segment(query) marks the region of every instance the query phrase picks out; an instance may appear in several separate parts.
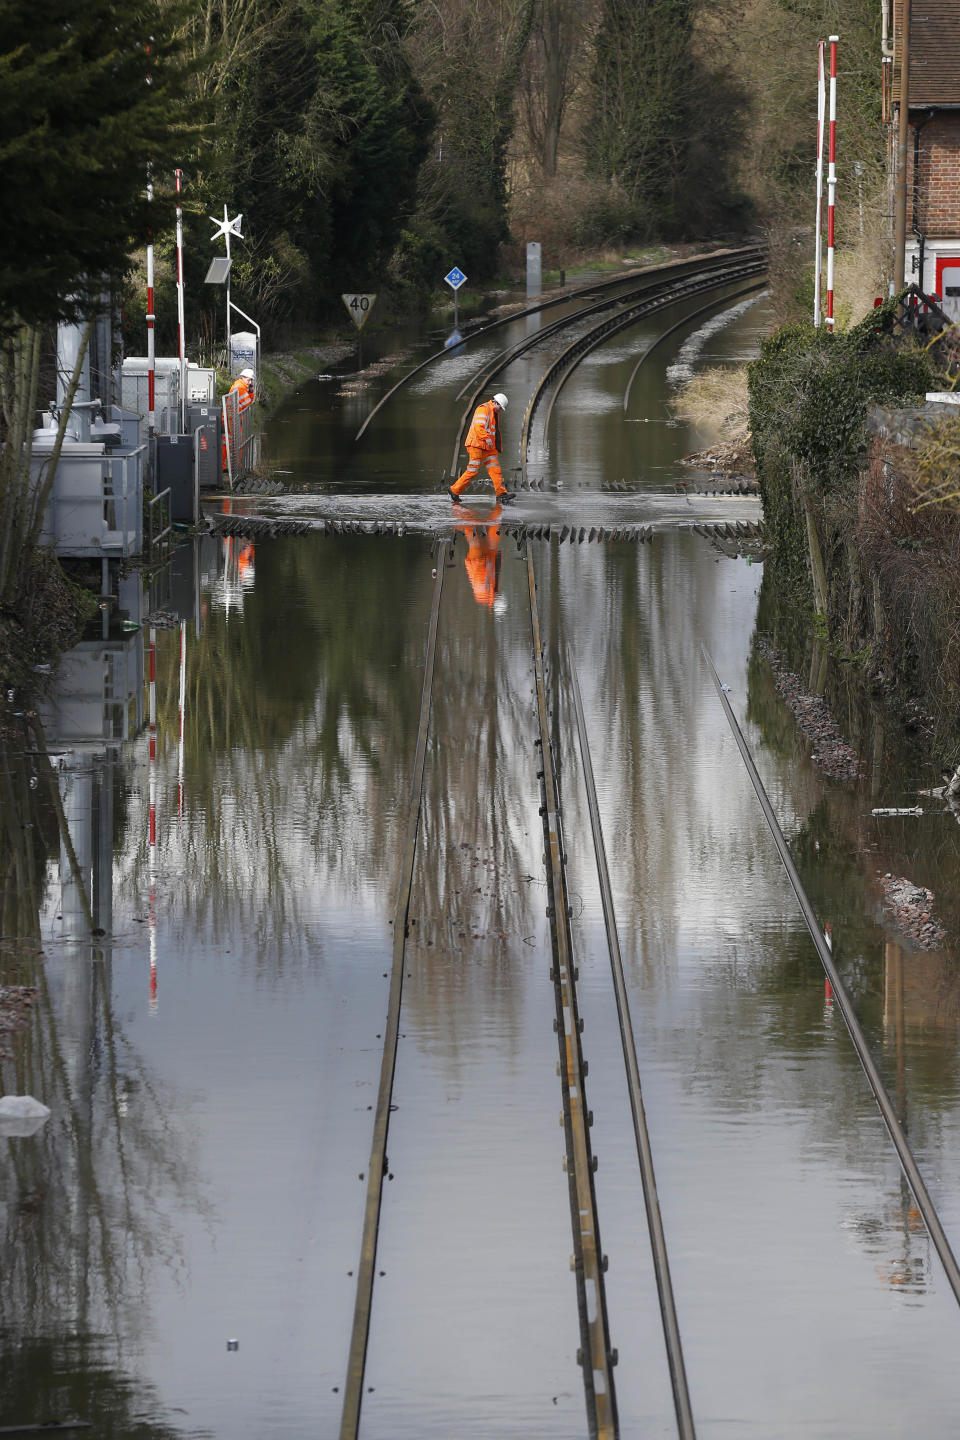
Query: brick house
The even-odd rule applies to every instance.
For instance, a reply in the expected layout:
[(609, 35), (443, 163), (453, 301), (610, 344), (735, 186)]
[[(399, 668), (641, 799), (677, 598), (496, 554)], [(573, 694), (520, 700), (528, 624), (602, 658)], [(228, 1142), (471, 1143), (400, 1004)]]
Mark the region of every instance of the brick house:
[[(960, 323), (960, 0), (910, 0), (909, 13), (907, 213), (904, 277), (927, 293), (940, 296), (943, 310)], [(896, 166), (896, 122), (901, 88), (900, 68), (905, 0), (893, 0), (892, 74), (886, 91), (890, 144), (890, 172), (892, 182)]]

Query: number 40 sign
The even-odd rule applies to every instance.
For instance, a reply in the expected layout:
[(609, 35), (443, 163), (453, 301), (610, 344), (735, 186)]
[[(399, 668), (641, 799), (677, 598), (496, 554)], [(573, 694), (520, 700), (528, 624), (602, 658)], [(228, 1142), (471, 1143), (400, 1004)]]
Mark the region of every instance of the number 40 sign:
[(356, 328), (359, 332), (366, 323), (377, 297), (375, 293), (343, 293), (341, 297)]

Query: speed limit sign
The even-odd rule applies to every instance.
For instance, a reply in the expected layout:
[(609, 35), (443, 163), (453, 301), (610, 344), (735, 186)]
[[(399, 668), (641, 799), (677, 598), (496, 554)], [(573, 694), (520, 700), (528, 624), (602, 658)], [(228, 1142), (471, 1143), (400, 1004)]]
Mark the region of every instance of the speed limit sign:
[(376, 299), (376, 293), (342, 293), (342, 299), (358, 331), (362, 329), (368, 319)]

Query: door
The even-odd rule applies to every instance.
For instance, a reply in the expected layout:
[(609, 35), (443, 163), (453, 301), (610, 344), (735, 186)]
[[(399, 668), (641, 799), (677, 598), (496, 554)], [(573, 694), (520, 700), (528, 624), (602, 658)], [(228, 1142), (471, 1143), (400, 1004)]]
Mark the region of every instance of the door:
[(955, 256), (938, 256), (936, 264), (936, 289), (941, 298), (941, 307), (955, 324), (960, 324), (960, 255)]

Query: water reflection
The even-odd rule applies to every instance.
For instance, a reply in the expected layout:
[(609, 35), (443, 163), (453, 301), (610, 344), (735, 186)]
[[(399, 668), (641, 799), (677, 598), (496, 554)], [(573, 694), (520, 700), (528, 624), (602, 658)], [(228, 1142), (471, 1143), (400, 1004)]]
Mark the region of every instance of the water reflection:
[(211, 1214), (185, 1128), (173, 1119), (179, 1107), (176, 1087), (145, 1061), (117, 1006), (114, 981), (128, 941), (114, 929), (114, 859), (131, 823), (126, 771), (144, 721), (145, 642), (137, 620), (179, 592), (189, 616), (196, 612), (196, 594), (182, 579), (196, 573), (197, 554), (191, 551), (185, 573), (181, 562), (147, 591), (137, 577), (124, 582), (127, 627), (82, 642), (69, 652), (35, 710), (7, 717), (0, 746), (2, 919), (0, 985), (26, 986), (37, 993), (29, 1024), (0, 1055), (0, 1091), (40, 1098), (53, 1112), (47, 1125), (30, 1138), (0, 1138), (0, 1418), (5, 1424), (42, 1424), (79, 1417), (103, 1435), (173, 1435), (149, 1386), (130, 1380), (126, 1364), (149, 1318), (149, 1278), (156, 1266), (178, 1269), (182, 1216)]
[(476, 603), (487, 608), (501, 610), (506, 604), (500, 593), (500, 570), (502, 562), (500, 547), (501, 534), (499, 522), (503, 507), (497, 502), (490, 510), (461, 505), (457, 507), (457, 520), (454, 528), (456, 533), (464, 536), (468, 545), (464, 563)]

